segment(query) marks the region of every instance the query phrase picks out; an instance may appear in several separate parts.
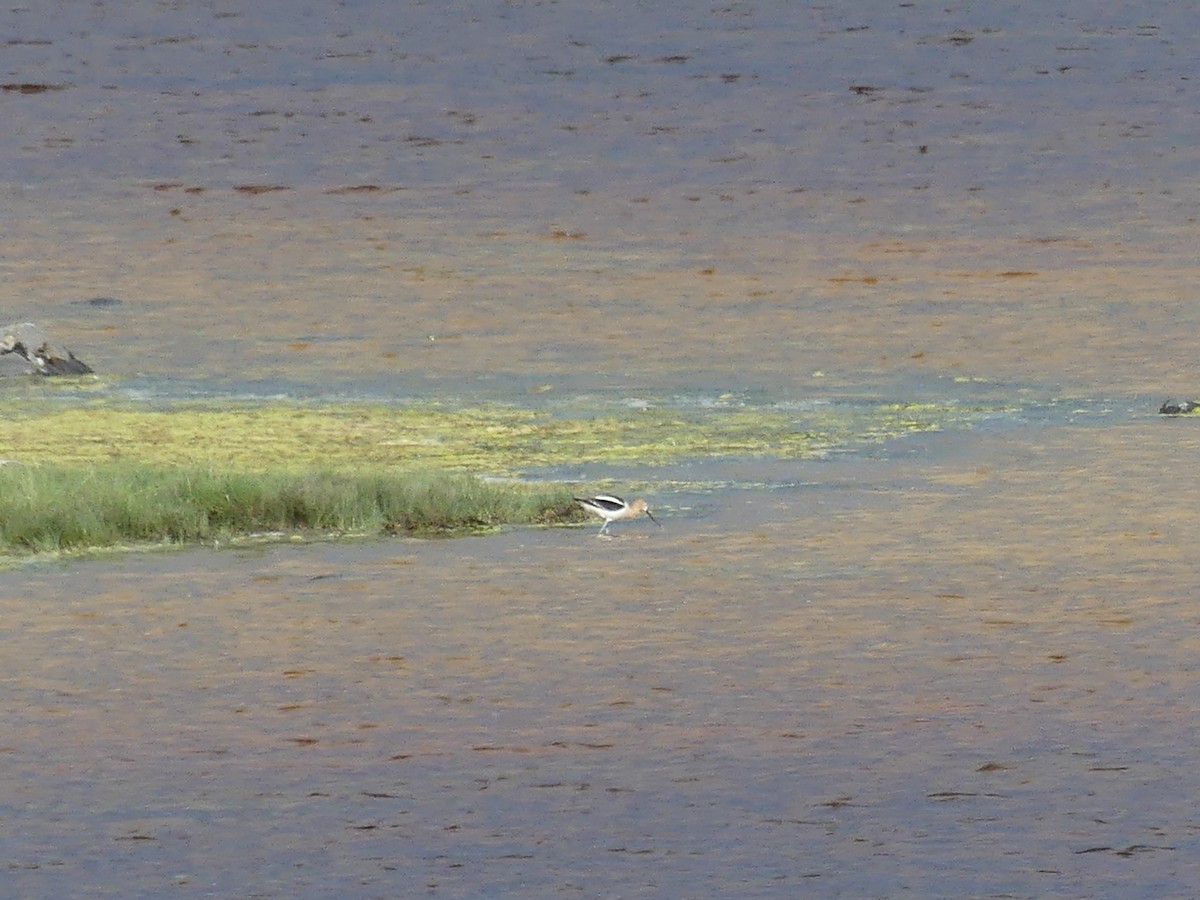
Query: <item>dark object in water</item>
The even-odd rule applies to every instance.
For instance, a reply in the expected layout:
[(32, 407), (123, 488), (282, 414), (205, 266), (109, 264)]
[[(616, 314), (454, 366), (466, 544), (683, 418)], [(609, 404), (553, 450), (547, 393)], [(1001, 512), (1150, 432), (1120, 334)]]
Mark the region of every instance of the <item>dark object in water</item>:
[(5, 327), (0, 338), (0, 356), (15, 353), (26, 360), (32, 367), (31, 372), (44, 375), (80, 375), (94, 372), (87, 364), (76, 358), (72, 352), (51, 342), (39, 327), (29, 322)]
[(73, 305), (84, 305), (99, 308), (111, 308), (123, 305), (123, 301), (117, 298), (109, 296), (99, 296), (86, 299), (73, 301)]
[(1159, 409), (1160, 414), (1168, 416), (1172, 416), (1187, 415), (1200, 408), (1200, 402), (1192, 401), (1185, 401), (1181, 404), (1176, 402), (1172, 399), (1167, 399)]

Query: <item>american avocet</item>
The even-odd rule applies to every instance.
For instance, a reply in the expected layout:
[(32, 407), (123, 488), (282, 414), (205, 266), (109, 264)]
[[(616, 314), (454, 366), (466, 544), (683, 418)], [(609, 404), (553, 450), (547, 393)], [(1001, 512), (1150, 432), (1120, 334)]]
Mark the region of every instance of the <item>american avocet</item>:
[(661, 527), (650, 511), (644, 499), (637, 499), (629, 503), (622, 499), (611, 495), (597, 495), (590, 498), (573, 498), (586, 509), (602, 517), (604, 521), (598, 534), (604, 535), (612, 521), (631, 518), (643, 512), (657, 525)]

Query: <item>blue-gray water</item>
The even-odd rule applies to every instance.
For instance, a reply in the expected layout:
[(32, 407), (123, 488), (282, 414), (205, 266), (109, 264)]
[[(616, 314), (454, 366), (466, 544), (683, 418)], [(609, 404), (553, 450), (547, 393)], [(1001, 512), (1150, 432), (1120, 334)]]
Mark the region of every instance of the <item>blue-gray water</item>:
[[(755, 405), (902, 400), (993, 404), (1006, 410), (964, 432), (922, 436), (820, 461), (690, 461), (679, 471), (583, 468), (584, 477), (643, 488), (664, 525), (618, 524), (609, 543), (583, 529), (519, 532), (474, 540), (206, 550), (37, 565), (0, 574), (5, 735), (0, 740), (0, 857), (11, 896), (1156, 897), (1196, 893), (1195, 508), (1195, 423), (1156, 417), (1159, 402), (1196, 392), (1197, 54), (1191, 5), (806, 3), (374, 3), (71, 3), (0, 10), (0, 190), (7, 221), (0, 257), (0, 322), (37, 321), (103, 374), (95, 390), (148, 405), (220, 397), (340, 402), (420, 397), (526, 404), (578, 414), (736, 398)], [(3, 385), (39, 404), (58, 387)]]

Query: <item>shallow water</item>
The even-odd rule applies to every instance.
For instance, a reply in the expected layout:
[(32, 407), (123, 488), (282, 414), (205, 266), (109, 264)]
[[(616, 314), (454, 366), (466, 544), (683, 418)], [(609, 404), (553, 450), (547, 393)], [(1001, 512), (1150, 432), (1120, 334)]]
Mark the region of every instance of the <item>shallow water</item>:
[[(1093, 391), (1160, 391), (1194, 383), (1196, 205), (1187, 188), (1200, 151), (1187, 88), (1196, 70), (1188, 3), (1103, 12), (1088, 4), (907, 7), (888, 2), (825, 6), (765, 2), (659, 11), (642, 4), (386, 4), (364, 0), (328, 11), (325, 4), (233, 4), (214, 10), (150, 2), (4, 11), (6, 84), (47, 87), (40, 94), (4, 90), (3, 186), (11, 227), (2, 264), (9, 320), (39, 320), (103, 372), (269, 385), (272, 391), (373, 390), (407, 395), (494, 387), (503, 395), (561, 385), (759, 387), (809, 394), (848, 384), (876, 391), (914, 377), (978, 377)], [(124, 302), (99, 308), (82, 302), (100, 295)]]
[(1064, 428), (947, 440), (903, 461), (798, 463), (799, 487), (726, 493), (716, 503), (685, 497), (658, 510), (664, 524), (620, 523), (613, 541), (596, 540), (590, 528), (529, 531), (451, 542), (398, 541), (158, 554), (5, 573), (5, 755), (7, 878), (21, 896), (89, 887), (98, 895), (149, 895), (174, 887), (217, 895), (315, 896), (335, 890), (361, 895), (810, 896), (1050, 896), (1182, 894), (1195, 882), (1198, 832), (1190, 790), (1196, 743), (1194, 597), (1195, 488), (1171, 476), (1200, 446), (1195, 429), (1150, 420), (1109, 429)]
[[(962, 431), (922, 435), (812, 461), (749, 459), (553, 472), (645, 491), (663, 525), (619, 523), (610, 542), (585, 529), (527, 530), (447, 543), (400, 540), (212, 550), (39, 564), (0, 573), (4, 737), (0, 741), (0, 858), (13, 896), (712, 896), (1188, 896), (1197, 886), (1195, 576), (1196, 422), (1159, 419), (1156, 406), (1196, 385), (1196, 147), (1191, 6), (1173, 2), (1098, 13), (1092, 5), (698, 4), (663, 10), (643, 4), (224, 4), (134, 4), (5, 9), (0, 184), (11, 224), (1, 262), (4, 321), (36, 320), (105, 375), (91, 391), (158, 405), (199, 397), (499, 401), (583, 415), (656, 404), (944, 401), (1001, 404), (1005, 412)], [(40, 404), (68, 388), (5, 384)]]

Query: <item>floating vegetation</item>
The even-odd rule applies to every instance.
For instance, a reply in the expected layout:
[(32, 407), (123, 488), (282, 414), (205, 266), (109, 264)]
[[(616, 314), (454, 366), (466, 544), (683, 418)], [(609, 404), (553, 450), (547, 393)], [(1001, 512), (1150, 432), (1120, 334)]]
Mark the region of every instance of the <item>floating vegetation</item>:
[(773, 407), (682, 410), (649, 406), (602, 415), (556, 415), (543, 411), (497, 405), (461, 408), (429, 404), (399, 406), (353, 405), (341, 407), (278, 404), (152, 409), (95, 402), (30, 412), (26, 406), (0, 410), (7, 424), (0, 436), (0, 459), (31, 463), (51, 460), (62, 465), (121, 461), (166, 465), (214, 466), (250, 471), (343, 466), (382, 466), (401, 471), (446, 471), (510, 476), (545, 467), (605, 462), (661, 465), (687, 458), (751, 457), (813, 458), (910, 434), (968, 425), (990, 410), (931, 404), (828, 404), (800, 411)]

